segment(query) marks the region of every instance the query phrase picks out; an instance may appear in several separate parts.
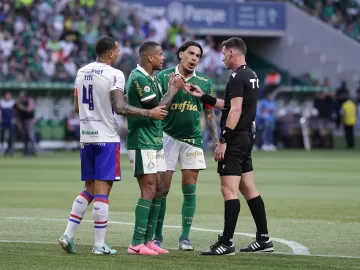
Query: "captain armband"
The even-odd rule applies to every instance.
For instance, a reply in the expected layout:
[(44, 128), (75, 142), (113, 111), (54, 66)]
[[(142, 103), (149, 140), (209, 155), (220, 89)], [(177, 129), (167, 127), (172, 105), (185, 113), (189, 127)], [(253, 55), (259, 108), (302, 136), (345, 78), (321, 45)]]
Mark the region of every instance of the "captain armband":
[(214, 97), (208, 94), (203, 94), (200, 98), (200, 100), (204, 103), (209, 104), (211, 106), (215, 106), (215, 105), (217, 101), (218, 100)]

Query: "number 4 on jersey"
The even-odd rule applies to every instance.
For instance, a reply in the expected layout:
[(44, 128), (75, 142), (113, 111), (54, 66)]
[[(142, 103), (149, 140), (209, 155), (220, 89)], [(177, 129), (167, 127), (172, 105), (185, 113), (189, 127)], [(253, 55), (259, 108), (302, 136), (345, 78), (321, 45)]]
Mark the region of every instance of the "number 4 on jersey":
[(85, 104), (89, 104), (89, 110), (94, 110), (93, 95), (93, 85), (89, 84), (91, 85), (88, 85), (88, 90), (83, 84), (83, 88), (82, 103)]

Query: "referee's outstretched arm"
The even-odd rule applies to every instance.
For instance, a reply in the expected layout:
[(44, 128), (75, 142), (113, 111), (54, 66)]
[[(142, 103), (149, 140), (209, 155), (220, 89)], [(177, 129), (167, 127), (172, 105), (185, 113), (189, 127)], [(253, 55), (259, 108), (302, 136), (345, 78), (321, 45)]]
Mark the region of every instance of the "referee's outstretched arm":
[(224, 109), (224, 100), (222, 99), (218, 99), (210, 95), (204, 93), (199, 86), (195, 85), (186, 85), (184, 88), (187, 92), (196, 97), (200, 98), (203, 102), (208, 104), (217, 109), (221, 111)]

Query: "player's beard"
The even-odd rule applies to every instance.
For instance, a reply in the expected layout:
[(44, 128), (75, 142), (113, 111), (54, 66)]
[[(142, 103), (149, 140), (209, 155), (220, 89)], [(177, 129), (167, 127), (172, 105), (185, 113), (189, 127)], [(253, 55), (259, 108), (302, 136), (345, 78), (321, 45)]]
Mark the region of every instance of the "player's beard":
[(153, 69), (155, 71), (164, 69), (163, 68), (163, 66), (161, 65), (156, 65), (158, 66), (154, 66)]
[(182, 75), (187, 76), (188, 76), (194, 73), (193, 72), (193, 71), (195, 68), (192, 70), (191, 70), (184, 66), (182, 66), (183, 72), (186, 73)]

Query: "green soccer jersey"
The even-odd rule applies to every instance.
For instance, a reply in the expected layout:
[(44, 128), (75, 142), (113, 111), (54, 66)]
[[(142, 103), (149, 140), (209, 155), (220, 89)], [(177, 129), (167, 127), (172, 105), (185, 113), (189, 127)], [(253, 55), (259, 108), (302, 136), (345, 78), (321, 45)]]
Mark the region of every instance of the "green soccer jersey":
[[(201, 148), (203, 147), (201, 124), (201, 113), (203, 109), (203, 104), (200, 99), (191, 95), (181, 88), (174, 98), (169, 110), (167, 117), (163, 121), (163, 129), (165, 133), (174, 138)], [(187, 80), (187, 82), (199, 86), (203, 92), (208, 94), (213, 95), (213, 85), (211, 80), (206, 76), (199, 72), (194, 72), (193, 76)], [(161, 72), (157, 75), (161, 83), (164, 94), (166, 93), (171, 72), (172, 73), (179, 74), (178, 67), (165, 70)]]
[[(128, 125), (128, 134), (126, 142), (127, 150), (146, 149), (152, 149), (157, 150), (163, 148), (163, 134), (161, 120), (153, 120), (147, 117), (129, 116), (127, 117)], [(140, 108), (144, 108), (143, 102), (155, 98), (160, 101), (162, 97), (162, 92), (159, 80), (155, 77), (151, 77), (143, 68), (138, 65), (131, 73), (126, 84), (127, 101), (129, 105)]]

